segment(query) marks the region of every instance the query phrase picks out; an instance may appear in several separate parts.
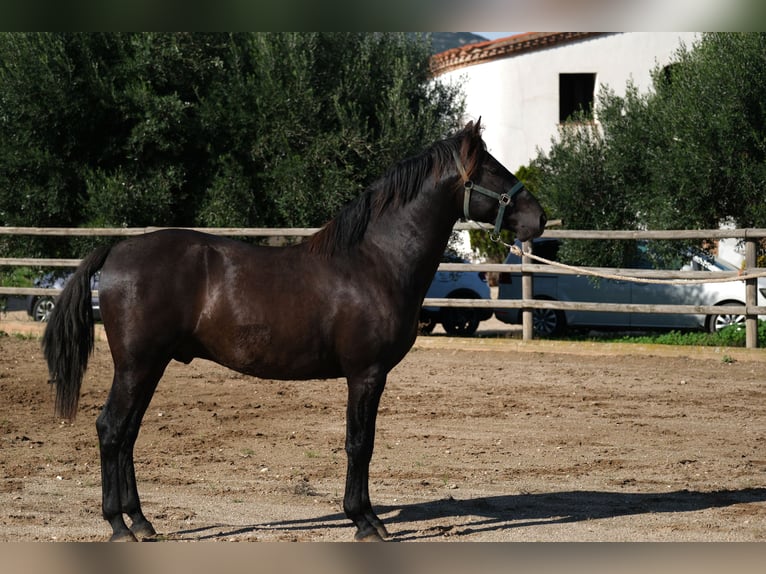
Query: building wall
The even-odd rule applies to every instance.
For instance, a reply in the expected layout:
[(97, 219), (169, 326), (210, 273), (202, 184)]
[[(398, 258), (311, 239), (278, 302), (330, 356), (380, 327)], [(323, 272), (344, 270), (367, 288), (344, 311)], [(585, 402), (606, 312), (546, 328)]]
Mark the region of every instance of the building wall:
[(699, 34), (691, 32), (625, 32), (587, 38), (465, 66), (439, 75), (439, 79), (449, 83), (461, 80), (466, 97), (466, 109), (469, 119), (481, 118), (485, 127), (484, 138), (491, 153), (513, 172), (538, 155), (538, 149), (549, 150), (551, 139), (556, 136), (559, 122), (559, 73), (596, 73), (596, 94), (602, 85), (606, 85), (617, 94), (624, 94), (627, 82), (630, 78), (642, 93), (651, 89), (651, 71), (657, 66), (668, 65), (682, 42), (689, 48)]

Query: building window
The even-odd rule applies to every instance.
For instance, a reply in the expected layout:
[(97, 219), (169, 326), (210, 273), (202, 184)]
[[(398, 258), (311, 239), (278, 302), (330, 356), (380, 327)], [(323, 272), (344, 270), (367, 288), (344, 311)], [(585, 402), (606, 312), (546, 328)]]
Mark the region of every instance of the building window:
[(577, 112), (583, 112), (589, 117), (591, 117), (594, 97), (596, 74), (592, 73), (563, 73), (559, 75), (559, 121), (563, 123), (571, 119), (571, 116)]

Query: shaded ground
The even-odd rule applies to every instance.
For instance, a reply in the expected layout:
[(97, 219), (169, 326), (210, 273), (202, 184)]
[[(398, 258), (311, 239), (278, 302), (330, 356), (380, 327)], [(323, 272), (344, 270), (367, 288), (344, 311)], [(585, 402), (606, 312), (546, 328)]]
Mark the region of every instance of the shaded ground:
[[(416, 347), (392, 373), (381, 404), (371, 482), (373, 501), (396, 541), (766, 540), (766, 391), (762, 351), (745, 353), (730, 362), (721, 353), (585, 345), (523, 344), (516, 340), (460, 339), (421, 336)], [(202, 360), (189, 365), (171, 364), (146, 415), (136, 450), (137, 471), (145, 512), (166, 539), (350, 541), (354, 530), (340, 510), (346, 459), (343, 448), (345, 391), (344, 381), (285, 382), (251, 379)], [(110, 385), (111, 367), (107, 343), (99, 342), (84, 384), (78, 419), (72, 425), (53, 419), (52, 398), (37, 339), (3, 336), (0, 345), (0, 541), (63, 540), (105, 540), (111, 532), (100, 516), (100, 475), (94, 422)]]

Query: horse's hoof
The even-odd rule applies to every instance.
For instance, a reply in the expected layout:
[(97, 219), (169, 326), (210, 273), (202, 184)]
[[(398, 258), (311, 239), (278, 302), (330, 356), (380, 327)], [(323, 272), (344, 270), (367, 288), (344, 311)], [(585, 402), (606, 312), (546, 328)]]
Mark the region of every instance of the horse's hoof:
[(360, 537), (355, 535), (355, 542), (385, 542), (385, 540), (379, 536), (379, 535), (376, 531), (365, 536)]
[[(384, 538), (380, 535), (378, 530), (373, 530), (365, 534), (358, 531), (355, 536), (355, 542), (385, 542)], [(387, 531), (385, 535), (388, 535)]]
[(123, 531), (118, 533), (114, 533), (110, 538), (110, 542), (136, 542), (138, 541), (135, 535), (129, 530)]
[(384, 540), (385, 540), (391, 537), (385, 526), (381, 523), (381, 524), (375, 526), (375, 527), (380, 538)]
[(157, 533), (149, 521), (145, 521), (140, 523), (134, 523), (130, 529), (134, 536), (138, 540), (144, 540), (156, 537)]

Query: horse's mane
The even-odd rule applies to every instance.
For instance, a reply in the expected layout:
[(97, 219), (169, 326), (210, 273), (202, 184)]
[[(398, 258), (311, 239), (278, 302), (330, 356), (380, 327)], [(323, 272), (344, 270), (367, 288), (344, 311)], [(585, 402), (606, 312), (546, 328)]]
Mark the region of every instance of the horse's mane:
[(362, 240), (369, 224), (385, 212), (391, 209), (401, 208), (417, 196), (427, 178), (432, 175), (438, 180), (446, 169), (456, 169), (453, 151), (458, 153), (468, 174), (472, 174), (479, 163), (484, 147), (479, 123), (470, 122), (463, 130), (448, 138), (436, 142), (429, 148), (420, 154), (400, 161), (369, 186), (356, 198), (344, 206), (338, 214), (315, 234), (307, 240), (308, 248), (312, 253), (329, 256), (338, 251), (348, 251)]

